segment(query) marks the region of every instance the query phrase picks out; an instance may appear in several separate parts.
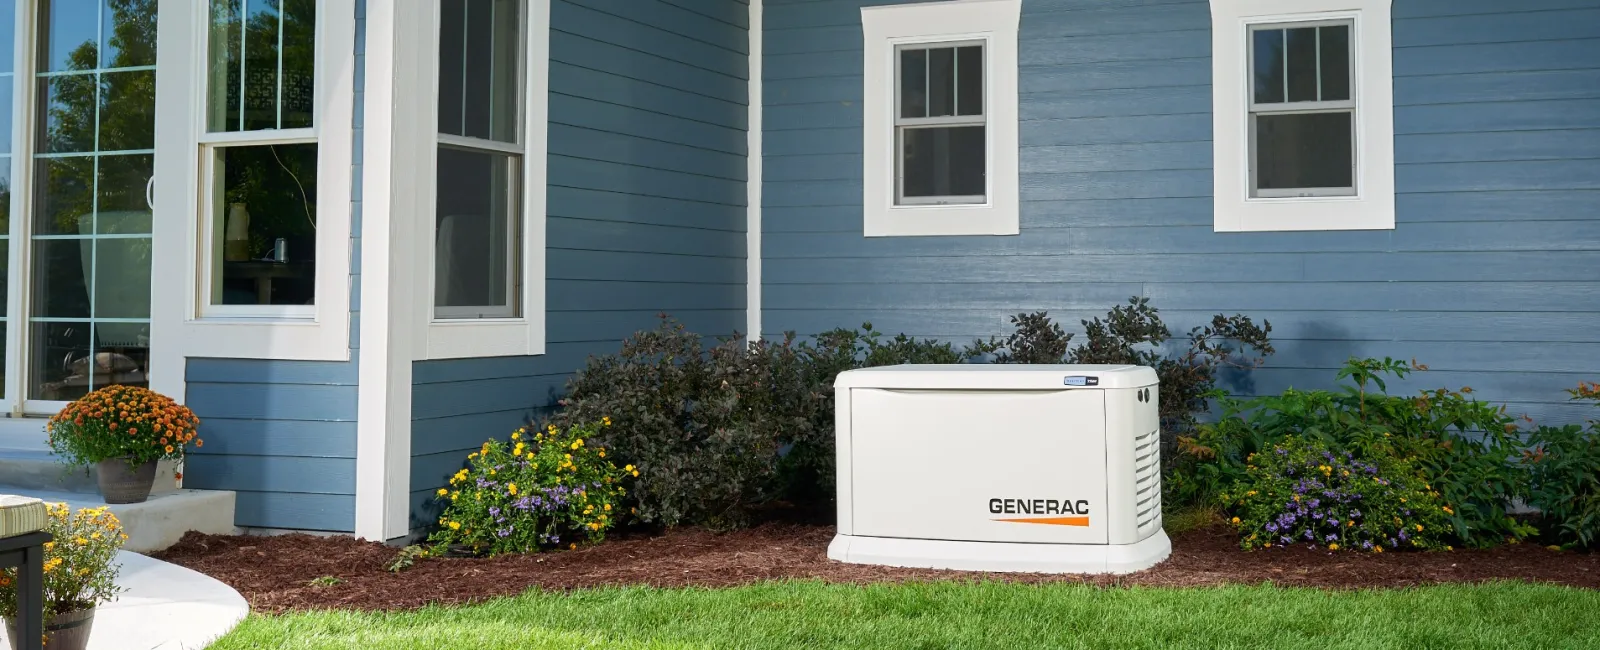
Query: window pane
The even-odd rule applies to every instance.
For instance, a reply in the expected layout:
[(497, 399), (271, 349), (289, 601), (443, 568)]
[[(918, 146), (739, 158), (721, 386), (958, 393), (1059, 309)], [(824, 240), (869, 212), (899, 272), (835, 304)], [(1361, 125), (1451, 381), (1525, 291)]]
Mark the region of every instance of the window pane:
[(82, 0), (43, 0), (40, 11), (45, 17), (45, 23), (40, 31), (41, 42), (39, 51), (44, 60), (40, 62), (41, 71), (91, 70), (98, 67), (98, 19), (97, 2)]
[(43, 134), (42, 151), (48, 153), (87, 152), (94, 150), (97, 75), (90, 73), (43, 77), (39, 78), (39, 88), (44, 100), (42, 122)]
[(33, 249), (34, 261), (32, 289), (28, 297), (32, 304), (32, 316), (42, 318), (90, 318), (89, 279), (92, 275), (93, 251), (94, 238), (90, 237), (55, 239), (35, 239)]
[(955, 90), (955, 79), (954, 48), (928, 49), (929, 81), (929, 117), (954, 116)]
[(13, 110), (12, 106), (15, 80), (12, 75), (0, 76), (0, 155), (6, 155), (12, 153), (12, 137), (11, 132), (12, 128)]
[(1284, 101), (1284, 85), (1283, 46), (1284, 30), (1255, 30), (1252, 34), (1252, 47), (1253, 51), (1252, 74), (1255, 103), (1276, 103)]
[(316, 251), (317, 151), (316, 144), (226, 146), (215, 150), (214, 173), (219, 177), (221, 193), (213, 197), (211, 208), (214, 232), (212, 304), (277, 305), (314, 305)]
[(153, 154), (133, 154), (129, 155), (107, 155), (99, 158), (96, 216), (96, 233), (101, 234), (146, 234), (151, 232), (152, 213), (147, 200), (148, 183), (153, 175)]
[(91, 234), (94, 195), (95, 161), (91, 155), (52, 158), (38, 158), (35, 165), (34, 233), (40, 235)]
[(447, 0), (441, 5), (440, 46), (440, 132), (512, 143), (517, 142), (520, 100), (521, 45), (521, 0)]
[(984, 115), (983, 46), (966, 46), (957, 49), (957, 115)]
[(152, 240), (148, 237), (118, 238), (99, 238), (95, 240), (94, 259), (94, 318), (99, 319), (107, 318), (124, 319), (148, 319), (150, 315), (151, 250)]
[(104, 42), (101, 47), (102, 67), (113, 68), (156, 65), (156, 46), (157, 4), (155, 0), (102, 0), (101, 17), (103, 22), (102, 35)]
[(1256, 116), (1256, 178), (1258, 189), (1353, 188), (1353, 135), (1350, 112), (1321, 113)]
[(30, 365), (30, 397), (35, 399), (68, 401), (81, 397), (89, 392), (93, 373), (89, 363), (90, 351), (90, 324), (85, 322), (32, 323)]
[(438, 152), (435, 267), (435, 314), (440, 318), (508, 317), (520, 315), (515, 298), (520, 270), (520, 162), (516, 157), (503, 154), (445, 148), (441, 147)]
[(1319, 27), (1320, 39), (1320, 53), (1322, 86), (1321, 91), (1321, 100), (1326, 101), (1347, 100), (1351, 98), (1350, 92), (1351, 84), (1350, 73), (1349, 26), (1345, 25)]
[(442, 134), (465, 135), (464, 115), (465, 15), (468, 3), (464, 0), (442, 0), (441, 5), (440, 23), (439, 78), (438, 132)]
[(985, 127), (902, 128), (902, 154), (903, 197), (910, 199), (920, 197), (976, 197), (985, 194)]
[(919, 118), (927, 116), (926, 77), (927, 49), (905, 49), (901, 51), (900, 74), (900, 99), (901, 105), (900, 114), (901, 118)]
[(278, 11), (279, 3), (260, 0), (213, 0), (210, 4), (208, 127), (212, 132), (310, 127), (313, 105), (315, 34), (315, 2), (304, 0), (282, 3), (286, 10)]
[(155, 96), (155, 70), (107, 72), (101, 74), (100, 107), (99, 117), (100, 123), (98, 151), (118, 151), (154, 148)]
[(281, 116), (281, 128), (301, 128), (313, 126), (315, 77), (315, 46), (316, 2), (308, 0), (285, 0), (282, 61)]
[(1287, 30), (1288, 68), (1288, 100), (1292, 102), (1317, 100), (1317, 28), (1297, 28)]

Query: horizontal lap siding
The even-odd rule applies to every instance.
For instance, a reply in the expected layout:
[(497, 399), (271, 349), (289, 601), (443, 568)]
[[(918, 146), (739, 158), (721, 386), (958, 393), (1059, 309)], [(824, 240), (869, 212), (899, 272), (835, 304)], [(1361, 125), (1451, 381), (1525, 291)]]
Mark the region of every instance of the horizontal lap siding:
[(235, 524), (246, 527), (353, 532), (355, 480), (357, 377), (362, 200), (362, 129), (364, 74), (365, 0), (355, 2), (357, 34), (354, 97), (351, 239), (350, 361), (344, 362), (317, 362), (190, 358), (187, 364), (187, 405), (202, 419), (201, 434), (205, 447), (192, 449), (185, 463), (184, 487), (236, 491)]
[(871, 321), (878, 330), (965, 342), (1008, 331), (1007, 314), (1044, 308), (1070, 326), (1134, 295), (1149, 296), (1176, 331), (1186, 330), (1223, 311), (1272, 321), (1278, 353), (1252, 376), (1229, 379), (1244, 395), (1326, 385), (1349, 355), (1415, 357), (1435, 369), (1402, 384), (1401, 389), (1463, 384), (1537, 418), (1561, 422), (1589, 414), (1567, 402), (1561, 389), (1600, 377), (1600, 286), (1591, 273), (1600, 264), (1600, 1), (1548, 0), (1512, 5), (1486, 0), (1395, 0), (1394, 9), (1397, 227), (1394, 231), (1218, 234), (1212, 231), (1210, 28), (1207, 2), (1034, 0), (1024, 1), (1019, 50), (1021, 235), (1013, 237), (865, 238), (861, 236), (862, 92), (859, 0), (769, 0), (766, 7), (763, 251), (763, 326), (769, 336), (790, 329), (804, 334)]
[(552, 0), (547, 242), (547, 344), (544, 356), (427, 361), (414, 364), (411, 486), (414, 527), (432, 517), (430, 495), (463, 463), (465, 454), (488, 438), (501, 436), (546, 410), (560, 395), (569, 376), (591, 355), (614, 353), (625, 336), (655, 326), (659, 312), (670, 313), (692, 331), (721, 336), (742, 328), (745, 316), (746, 147), (748, 54), (746, 4), (732, 0)]

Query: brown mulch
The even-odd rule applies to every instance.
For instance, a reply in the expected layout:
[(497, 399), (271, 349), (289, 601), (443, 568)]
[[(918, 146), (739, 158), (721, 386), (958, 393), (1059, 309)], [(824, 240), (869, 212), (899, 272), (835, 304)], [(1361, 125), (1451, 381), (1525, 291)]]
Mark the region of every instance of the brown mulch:
[[(384, 610), (415, 608), (431, 603), (461, 603), (520, 593), (530, 588), (558, 590), (621, 585), (724, 587), (778, 579), (816, 579), (840, 583), (990, 579), (1018, 582), (1079, 582), (1102, 585), (1197, 586), (1264, 583), (1333, 588), (1395, 587), (1508, 579), (1600, 588), (1600, 553), (1555, 552), (1529, 543), (1487, 550), (1374, 555), (1295, 548), (1255, 552), (1242, 552), (1228, 529), (1197, 530), (1176, 536), (1172, 558), (1149, 570), (1125, 576), (983, 574), (843, 564), (825, 558), (832, 527), (772, 523), (749, 530), (720, 534), (697, 530), (674, 531), (663, 536), (623, 539), (573, 551), (496, 558), (426, 559), (398, 575), (384, 569), (398, 552), (392, 547), (345, 537), (285, 536), (210, 536), (192, 532), (157, 557), (218, 578), (243, 594), (258, 612), (329, 608)], [(328, 575), (342, 580), (330, 586), (313, 586), (310, 581)]]

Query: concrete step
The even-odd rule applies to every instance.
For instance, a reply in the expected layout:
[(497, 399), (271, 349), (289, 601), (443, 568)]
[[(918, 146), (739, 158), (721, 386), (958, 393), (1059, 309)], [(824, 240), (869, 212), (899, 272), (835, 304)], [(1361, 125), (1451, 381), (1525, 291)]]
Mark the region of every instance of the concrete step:
[(184, 533), (192, 530), (210, 534), (234, 534), (235, 493), (230, 491), (198, 490), (181, 489), (153, 495), (143, 503), (106, 505), (97, 494), (90, 494), (34, 489), (0, 484), (0, 494), (14, 494), (39, 498), (49, 502), (64, 502), (74, 509), (105, 506), (117, 516), (129, 538), (124, 546), (124, 550), (146, 553), (164, 549), (176, 543)]
[[(93, 466), (77, 467), (64, 464), (49, 450), (43, 428), (44, 419), (34, 418), (2, 418), (0, 422), (0, 485), (26, 489), (94, 495), (99, 493), (97, 471)], [(151, 494), (173, 493), (177, 488), (173, 477), (176, 464), (163, 460), (159, 465)]]

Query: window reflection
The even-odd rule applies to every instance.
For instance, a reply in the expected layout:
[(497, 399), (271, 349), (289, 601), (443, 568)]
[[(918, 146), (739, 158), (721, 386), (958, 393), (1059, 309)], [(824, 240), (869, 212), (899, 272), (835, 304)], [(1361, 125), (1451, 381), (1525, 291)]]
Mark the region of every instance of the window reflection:
[(314, 99), (315, 27), (316, 0), (211, 0), (210, 19), (208, 129), (213, 132), (312, 127)]
[(40, 99), (34, 143), (32, 278), (29, 288), (29, 399), (71, 400), (107, 384), (146, 384), (148, 370), (151, 213), (146, 196), (153, 171), (155, 54), (158, 0), (41, 0), (37, 84)]
[(213, 198), (212, 210), (214, 238), (212, 304), (279, 305), (314, 305), (315, 289), (316, 192), (317, 144), (296, 144), (217, 147), (213, 172), (219, 180), (221, 193)]

